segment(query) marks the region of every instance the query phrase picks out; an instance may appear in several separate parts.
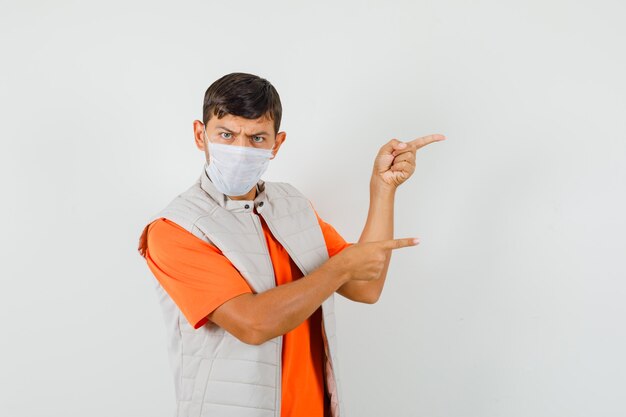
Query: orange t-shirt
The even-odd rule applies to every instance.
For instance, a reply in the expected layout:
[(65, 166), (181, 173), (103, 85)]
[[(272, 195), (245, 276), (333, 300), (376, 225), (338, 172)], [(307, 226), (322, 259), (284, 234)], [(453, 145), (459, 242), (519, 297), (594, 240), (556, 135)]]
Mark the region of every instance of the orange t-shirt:
[[(252, 291), (242, 275), (217, 247), (200, 239), (177, 224), (163, 217), (151, 223), (148, 230), (146, 257), (149, 268), (192, 326), (197, 329), (208, 321), (207, 315), (231, 298)], [(281, 415), (289, 417), (303, 416), (314, 417), (323, 417), (326, 400), (323, 373), (324, 350), (321, 329), (321, 308), (318, 308), (310, 317), (283, 337)], [(285, 284), (302, 277), (302, 273), (286, 251), (271, 233), (263, 218), (259, 215), (274, 268), (277, 285)], [(324, 222), (314, 210), (323, 233), (329, 256), (334, 256), (350, 244), (329, 224)]]

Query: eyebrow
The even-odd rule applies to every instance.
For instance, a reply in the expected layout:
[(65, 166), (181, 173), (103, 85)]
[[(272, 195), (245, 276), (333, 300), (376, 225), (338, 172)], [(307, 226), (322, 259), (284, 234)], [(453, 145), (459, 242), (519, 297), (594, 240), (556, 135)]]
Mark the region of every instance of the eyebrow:
[[(231, 133), (237, 133), (229, 129), (224, 126), (216, 126), (216, 128), (225, 130)], [(268, 133), (264, 131), (260, 132), (253, 133), (252, 135), (249, 136), (264, 135), (268, 135)]]

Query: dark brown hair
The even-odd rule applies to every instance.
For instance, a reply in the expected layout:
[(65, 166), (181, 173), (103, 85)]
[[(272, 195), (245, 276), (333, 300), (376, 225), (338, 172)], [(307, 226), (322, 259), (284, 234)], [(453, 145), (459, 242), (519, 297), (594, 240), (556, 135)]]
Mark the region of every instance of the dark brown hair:
[(203, 107), (203, 121), (205, 125), (213, 115), (221, 118), (227, 114), (252, 119), (256, 119), (264, 115), (274, 121), (275, 134), (279, 131), (282, 114), (282, 109), (279, 94), (268, 80), (252, 74), (237, 72), (223, 76), (211, 84), (205, 93)]

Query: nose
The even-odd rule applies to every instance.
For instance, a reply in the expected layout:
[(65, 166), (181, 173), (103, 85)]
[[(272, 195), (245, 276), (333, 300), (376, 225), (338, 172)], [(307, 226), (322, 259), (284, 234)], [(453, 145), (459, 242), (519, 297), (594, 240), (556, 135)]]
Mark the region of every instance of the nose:
[(241, 134), (239, 134), (236, 139), (232, 142), (232, 145), (239, 146), (248, 146), (248, 141), (247, 141), (245, 136)]

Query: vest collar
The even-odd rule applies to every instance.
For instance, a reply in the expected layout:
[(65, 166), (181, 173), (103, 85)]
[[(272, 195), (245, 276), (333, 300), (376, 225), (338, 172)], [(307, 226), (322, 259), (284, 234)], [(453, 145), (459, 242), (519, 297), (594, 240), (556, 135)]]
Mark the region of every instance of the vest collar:
[(255, 206), (259, 212), (263, 210), (263, 204), (267, 205), (267, 199), (264, 181), (260, 179), (256, 184), (257, 190), (256, 197), (252, 200), (233, 200), (217, 189), (207, 174), (208, 163), (205, 161), (200, 178), (200, 186), (218, 205), (227, 210), (235, 212), (253, 212)]

